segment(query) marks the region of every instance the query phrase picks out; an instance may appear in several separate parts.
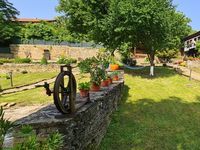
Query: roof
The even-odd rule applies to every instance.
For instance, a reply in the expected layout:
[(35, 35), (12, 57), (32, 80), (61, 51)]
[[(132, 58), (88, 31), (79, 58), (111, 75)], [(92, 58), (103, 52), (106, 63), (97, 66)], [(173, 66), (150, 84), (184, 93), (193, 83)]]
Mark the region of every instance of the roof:
[(55, 22), (55, 20), (45, 19), (31, 18), (17, 18), (13, 21), (24, 23), (38, 23), (42, 21), (53, 22)]
[(200, 31), (197, 32), (188, 36), (184, 38), (184, 41), (186, 41), (195, 37), (200, 36)]

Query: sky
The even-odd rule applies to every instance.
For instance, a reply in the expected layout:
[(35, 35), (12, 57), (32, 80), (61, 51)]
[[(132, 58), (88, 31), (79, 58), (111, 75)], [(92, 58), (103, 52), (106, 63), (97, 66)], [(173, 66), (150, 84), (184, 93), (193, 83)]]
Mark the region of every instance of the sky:
[[(60, 14), (56, 13), (55, 8), (58, 4), (58, 1), (60, 0), (7, 0), (12, 3), (13, 3), (14, 7), (18, 9), (20, 12), (20, 18), (31, 18), (50, 19), (54, 19), (55, 15), (56, 16)], [(181, 11), (182, 12), (188, 17), (193, 21), (190, 24), (194, 30), (199, 30), (200, 32), (200, 13), (199, 8), (200, 4), (200, 0), (173, 0), (173, 2), (176, 6), (177, 4), (177, 10)]]

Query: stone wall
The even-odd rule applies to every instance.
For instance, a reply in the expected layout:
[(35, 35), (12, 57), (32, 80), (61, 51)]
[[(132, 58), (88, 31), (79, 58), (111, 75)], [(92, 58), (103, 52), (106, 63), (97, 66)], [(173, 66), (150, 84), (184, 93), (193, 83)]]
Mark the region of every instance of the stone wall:
[(122, 80), (113, 84), (109, 88), (105, 88), (100, 91), (101, 92), (91, 93), (91, 101), (80, 108), (74, 115), (70, 116), (66, 115), (66, 116), (61, 115), (56, 109), (54, 105), (48, 106), (29, 116), (16, 122), (21, 125), (26, 124), (33, 126), (33, 127), (36, 132), (38, 136), (44, 137), (55, 131), (60, 131), (58, 132), (64, 135), (64, 145), (62, 149), (71, 150), (93, 149), (97, 148), (105, 134), (111, 120), (111, 115), (116, 109), (118, 104), (122, 97), (122, 92), (124, 84)]
[(60, 70), (60, 65), (56, 64), (41, 65), (39, 64), (19, 64), (9, 63), (11, 64), (7, 63), (9, 64), (0, 65), (0, 73), (6, 73), (12, 71), (15, 73), (17, 72), (21, 72), (26, 70), (26, 71), (30, 73), (33, 72), (59, 72)]
[(29, 57), (34, 60), (39, 60), (44, 56), (48, 57), (49, 54), (50, 60), (55, 60), (59, 57), (63, 55), (66, 56), (78, 59), (79, 58), (84, 59), (90, 57), (95, 56), (98, 51), (98, 49), (92, 48), (74, 47), (65, 46), (61, 45), (30, 45), (20, 44), (16, 45), (12, 44), (13, 45), (10, 45), (11, 52), (13, 55), (13, 57), (20, 57), (22, 58)]
[(5, 53), (0, 53), (0, 58), (13, 58), (13, 54)]

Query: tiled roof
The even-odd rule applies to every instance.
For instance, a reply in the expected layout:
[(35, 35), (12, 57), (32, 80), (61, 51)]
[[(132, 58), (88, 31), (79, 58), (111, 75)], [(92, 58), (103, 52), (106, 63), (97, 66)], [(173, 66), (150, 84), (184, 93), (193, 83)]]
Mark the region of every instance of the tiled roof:
[(195, 37), (200, 36), (200, 31), (197, 32), (184, 38), (184, 41), (186, 41)]

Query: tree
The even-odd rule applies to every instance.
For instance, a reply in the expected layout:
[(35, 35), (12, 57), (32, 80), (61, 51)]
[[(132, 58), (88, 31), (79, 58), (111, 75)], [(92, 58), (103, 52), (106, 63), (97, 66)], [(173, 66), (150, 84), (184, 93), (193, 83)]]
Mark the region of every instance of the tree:
[(172, 58), (176, 58), (179, 52), (179, 49), (165, 49), (167, 50), (158, 51), (156, 54), (157, 57), (161, 59), (163, 63), (165, 63), (169, 62)]
[(1, 32), (0, 37), (0, 44), (2, 44), (9, 40), (14, 36), (15, 36), (15, 31), (18, 29), (12, 21), (17, 17), (15, 16), (19, 14), (19, 12), (13, 7), (12, 3), (11, 3), (6, 0), (0, 0), (0, 34)]
[(196, 44), (196, 49), (198, 53), (199, 56), (200, 52), (200, 41), (197, 41)]
[(66, 14), (65, 17), (69, 22), (70, 26), (69, 27), (70, 31), (75, 32), (81, 34), (87, 34), (89, 38), (97, 43), (101, 43), (107, 48), (113, 51), (120, 48), (124, 43), (128, 43), (132, 48), (137, 47), (142, 45), (146, 50), (149, 57), (151, 68), (150, 75), (154, 76), (154, 60), (156, 51), (160, 51), (174, 48), (179, 47), (181, 42), (181, 38), (188, 34), (191, 29), (188, 25), (189, 19), (185, 17), (182, 13), (176, 11), (175, 7), (172, 4), (171, 0), (127, 0), (96, 0), (98, 1), (90, 0), (87, 1), (83, 0), (61, 0), (59, 5), (58, 10)]
[(50, 23), (42, 21), (40, 23), (36, 23), (34, 24), (30, 23), (25, 25), (25, 27), (22, 27), (21, 34), (21, 38), (26, 41), (37, 39), (40, 40), (50, 41), (51, 40), (53, 36), (53, 32), (54, 28), (53, 27)]

